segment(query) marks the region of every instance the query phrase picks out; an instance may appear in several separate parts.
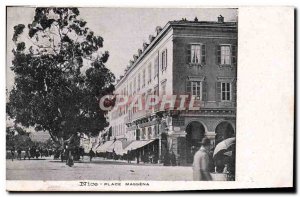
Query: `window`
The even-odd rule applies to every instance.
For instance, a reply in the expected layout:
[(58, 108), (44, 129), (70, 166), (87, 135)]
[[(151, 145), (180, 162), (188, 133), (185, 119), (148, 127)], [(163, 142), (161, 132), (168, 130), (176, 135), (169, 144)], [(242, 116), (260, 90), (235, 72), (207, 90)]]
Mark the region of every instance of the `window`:
[(155, 58), (154, 63), (154, 78), (158, 76), (159, 64), (159, 57), (158, 54)]
[(148, 140), (152, 138), (152, 128), (150, 126), (148, 129), (148, 133), (146, 134), (148, 134), (147, 138)]
[(143, 72), (143, 76), (141, 77), (143, 77), (142, 82), (142, 87), (145, 87), (145, 82), (146, 78), (145, 80), (146, 70), (144, 68)]
[(221, 100), (224, 101), (230, 101), (231, 99), (231, 84), (227, 82), (222, 82), (221, 85)]
[(161, 70), (164, 71), (166, 69), (167, 65), (167, 49), (166, 49), (162, 52), (161, 57)]
[(142, 99), (143, 103), (146, 103), (146, 93), (143, 93), (142, 95)]
[(202, 91), (202, 85), (201, 81), (188, 81), (187, 84), (187, 93), (191, 95), (196, 96), (196, 99), (200, 100), (202, 97), (201, 93)]
[[(231, 65), (231, 63), (236, 63), (236, 47), (234, 46), (231, 47), (230, 45), (222, 45), (218, 46), (217, 54), (218, 62), (219, 65)], [(231, 51), (233, 47), (234, 51), (233, 51)], [(233, 52), (235, 53), (233, 54), (232, 52)]]
[(141, 131), (142, 130), (138, 129), (136, 131), (136, 140), (140, 140), (141, 138)]
[(145, 128), (142, 128), (142, 130), (141, 139), (145, 139), (146, 138), (145, 133)]
[(129, 96), (133, 95), (132, 94), (132, 82), (130, 82), (129, 89)]
[(161, 81), (161, 89), (162, 87), (161, 91), (162, 95), (165, 95), (166, 93), (166, 81), (165, 79), (162, 83)]
[(227, 65), (231, 64), (231, 60), (230, 62), (231, 58), (230, 51), (230, 46), (221, 46), (221, 64), (223, 65)]
[(191, 63), (193, 63), (200, 64), (201, 62), (201, 45), (191, 45)]
[[(150, 96), (152, 95), (152, 90), (150, 88), (147, 92), (146, 98), (146, 102), (148, 102), (149, 95)], [(152, 98), (150, 101), (151, 102), (153, 102)], [(150, 98), (151, 98), (152, 97), (150, 97)]]
[(153, 136), (155, 138), (156, 138), (158, 134), (157, 130), (157, 126), (155, 124), (154, 129), (153, 133), (154, 131)]
[(140, 89), (140, 72), (138, 75), (137, 87), (137, 91), (141, 90)]
[(191, 65), (195, 64), (200, 65), (205, 65), (206, 63), (206, 46), (203, 44), (188, 44), (187, 47), (187, 51), (186, 60), (187, 64)]
[(153, 65), (149, 64), (148, 69), (148, 83), (150, 83), (152, 78), (151, 71), (152, 73), (152, 66)]
[(136, 90), (136, 78), (135, 76), (133, 83), (133, 94), (135, 94)]

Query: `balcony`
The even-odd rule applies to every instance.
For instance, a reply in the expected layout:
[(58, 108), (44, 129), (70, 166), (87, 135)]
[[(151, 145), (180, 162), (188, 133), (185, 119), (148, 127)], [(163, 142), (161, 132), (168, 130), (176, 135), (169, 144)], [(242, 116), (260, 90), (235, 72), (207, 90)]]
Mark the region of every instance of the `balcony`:
[(202, 102), (202, 105), (201, 103), (200, 108), (210, 108), (214, 109), (223, 108), (235, 108), (236, 106), (236, 102), (226, 101), (219, 101), (221, 102), (215, 101), (204, 101), (206, 102)]

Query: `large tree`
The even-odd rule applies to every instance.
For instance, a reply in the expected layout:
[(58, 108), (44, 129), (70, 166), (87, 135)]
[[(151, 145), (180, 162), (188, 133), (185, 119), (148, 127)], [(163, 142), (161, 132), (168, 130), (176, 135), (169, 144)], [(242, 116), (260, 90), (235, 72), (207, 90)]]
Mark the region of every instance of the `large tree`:
[(113, 83), (115, 79), (114, 75), (104, 65), (108, 59), (109, 55), (108, 51), (101, 51), (103, 44), (103, 38), (94, 34), (92, 30), (86, 26), (87, 22), (79, 18), (79, 10), (76, 8), (36, 8), (33, 22), (27, 25), (21, 24), (14, 26), (14, 34), (12, 39), (15, 44), (13, 51), (14, 57), (10, 68), (15, 73), (15, 83), (13, 88), (10, 92), (7, 107), (7, 114), (18, 123), (25, 127), (33, 127), (38, 131), (48, 131), (54, 141), (62, 145), (79, 133), (85, 133), (91, 135), (97, 135), (99, 131), (106, 127), (108, 124), (105, 117), (106, 111), (101, 110), (98, 103), (100, 98), (105, 95), (111, 94), (114, 89)]

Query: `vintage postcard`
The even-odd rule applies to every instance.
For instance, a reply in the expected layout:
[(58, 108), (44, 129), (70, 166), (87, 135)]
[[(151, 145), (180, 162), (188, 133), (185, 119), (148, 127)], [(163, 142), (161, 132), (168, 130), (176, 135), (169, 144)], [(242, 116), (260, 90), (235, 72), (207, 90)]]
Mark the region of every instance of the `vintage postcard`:
[[(216, 8), (149, 8), (53, 7), (7, 6), (6, 11), (7, 18), (6, 89), (6, 178), (8, 191), (162, 191), (249, 188), (277, 187), (292, 187), (293, 173), (293, 152), (287, 151), (286, 173), (278, 174), (272, 183), (255, 177), (254, 173), (267, 172), (250, 161), (261, 142), (257, 131), (249, 131), (256, 123), (253, 113), (261, 113), (248, 111), (245, 103), (255, 97), (250, 96), (256, 91), (250, 87), (245, 93), (247, 85), (269, 77), (261, 66), (261, 74), (251, 75), (247, 47), (257, 43), (247, 43), (246, 29), (249, 33), (249, 42), (255, 33), (248, 30), (252, 23), (245, 24), (247, 8), (230, 7)], [(275, 74), (288, 70), (285, 83), (290, 84), (292, 89), (278, 89), (278, 95), (285, 93), (293, 109), (293, 79), (293, 63), (287, 64), (284, 70), (274, 64)], [(294, 144), (288, 144), (293, 138), (293, 110), (282, 126), (288, 135), (283, 139), (275, 133), (273, 137), (292, 148)], [(287, 34), (293, 35), (293, 8), (278, 8), (275, 13), (282, 13), (288, 25)], [(286, 43), (286, 53), (293, 53), (293, 40), (278, 40), (278, 43)], [(280, 165), (269, 160), (265, 164), (275, 166)], [(247, 140), (258, 144), (247, 147)], [(244, 176), (245, 171), (256, 172)], [(288, 56), (287, 61), (293, 61), (293, 57)], [(249, 122), (240, 125), (246, 118)], [(271, 17), (266, 19), (261, 19), (263, 24)], [(278, 144), (274, 145), (270, 150), (276, 149)], [(257, 155), (257, 160), (264, 159)]]

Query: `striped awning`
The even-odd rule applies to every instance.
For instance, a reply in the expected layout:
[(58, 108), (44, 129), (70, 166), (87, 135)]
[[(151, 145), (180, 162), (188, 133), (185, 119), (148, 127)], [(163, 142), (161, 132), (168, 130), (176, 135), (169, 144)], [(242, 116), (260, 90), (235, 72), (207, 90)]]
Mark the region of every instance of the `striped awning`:
[(118, 155), (122, 155), (126, 153), (128, 152), (124, 150), (126, 149), (125, 148), (132, 143), (126, 140), (116, 140), (114, 143), (107, 148), (107, 152), (114, 152)]
[(126, 153), (128, 151), (129, 151), (138, 149), (149, 144), (155, 140), (136, 140), (138, 141), (134, 141), (125, 148)]
[(99, 146), (96, 150), (97, 153), (103, 153), (107, 151), (108, 147), (112, 145), (114, 142), (115, 141), (106, 141), (105, 143)]

